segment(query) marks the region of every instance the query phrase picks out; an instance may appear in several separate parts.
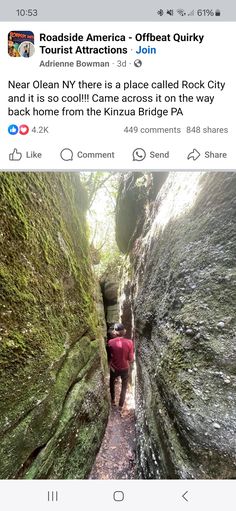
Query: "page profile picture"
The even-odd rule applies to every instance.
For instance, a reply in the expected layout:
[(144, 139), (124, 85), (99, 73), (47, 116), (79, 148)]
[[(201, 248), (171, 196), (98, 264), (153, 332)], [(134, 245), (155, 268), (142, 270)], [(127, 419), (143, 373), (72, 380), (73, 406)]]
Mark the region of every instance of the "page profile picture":
[(27, 58), (32, 57), (35, 51), (34, 42), (34, 33), (30, 31), (10, 31), (8, 35), (8, 52), (9, 56), (14, 57), (20, 57)]

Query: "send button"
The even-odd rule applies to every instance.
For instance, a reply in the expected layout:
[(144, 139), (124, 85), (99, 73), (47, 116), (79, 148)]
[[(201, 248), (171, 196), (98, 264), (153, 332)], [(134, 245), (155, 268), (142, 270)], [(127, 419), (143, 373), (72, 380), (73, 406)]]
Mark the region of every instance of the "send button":
[(158, 152), (152, 151), (150, 153), (150, 158), (165, 159), (169, 159), (169, 151), (165, 152), (166, 153), (162, 152)]

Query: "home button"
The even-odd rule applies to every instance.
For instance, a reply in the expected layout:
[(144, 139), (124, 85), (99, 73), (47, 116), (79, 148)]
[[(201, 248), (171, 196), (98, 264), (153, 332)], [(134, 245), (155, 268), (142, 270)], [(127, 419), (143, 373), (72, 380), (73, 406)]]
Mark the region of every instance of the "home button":
[(124, 492), (122, 491), (116, 491), (113, 493), (113, 497), (114, 501), (119, 502), (123, 501), (124, 499)]

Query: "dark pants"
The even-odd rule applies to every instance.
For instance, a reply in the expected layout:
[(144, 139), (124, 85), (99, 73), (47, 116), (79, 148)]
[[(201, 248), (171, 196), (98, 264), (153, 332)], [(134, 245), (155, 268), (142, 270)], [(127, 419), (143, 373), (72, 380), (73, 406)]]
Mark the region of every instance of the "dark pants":
[(114, 371), (110, 369), (110, 386), (111, 400), (114, 401), (115, 399), (115, 382), (116, 378), (120, 376), (122, 381), (122, 385), (120, 397), (119, 402), (119, 406), (122, 407), (124, 403), (126, 394), (129, 377), (129, 370), (127, 369), (116, 371)]

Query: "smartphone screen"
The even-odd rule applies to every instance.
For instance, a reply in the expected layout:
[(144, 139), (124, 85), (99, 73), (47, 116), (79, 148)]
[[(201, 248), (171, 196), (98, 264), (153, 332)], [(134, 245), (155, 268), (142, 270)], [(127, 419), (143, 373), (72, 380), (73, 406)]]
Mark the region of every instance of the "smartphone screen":
[(143, 510), (145, 506), (165, 510), (234, 509), (234, 481), (236, 477), (235, 338), (236, 233), (235, 214), (236, 179), (235, 130), (235, 7), (229, 3), (202, 5), (195, 2), (177, 4), (93, 3), (48, 3), (44, 1), (21, 5), (14, 1), (2, 6), (0, 40), (3, 70), (1, 84), (0, 257), (0, 485), (3, 508), (9, 510), (76, 509), (97, 507), (106, 511), (114, 508)]

